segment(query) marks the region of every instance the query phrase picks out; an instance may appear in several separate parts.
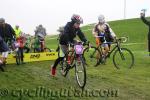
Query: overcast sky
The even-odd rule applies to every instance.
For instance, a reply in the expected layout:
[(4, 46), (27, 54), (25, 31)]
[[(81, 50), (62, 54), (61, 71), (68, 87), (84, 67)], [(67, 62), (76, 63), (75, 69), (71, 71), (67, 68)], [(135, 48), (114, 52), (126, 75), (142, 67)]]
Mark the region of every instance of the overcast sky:
[[(19, 25), (20, 27), (25, 33), (34, 34), (34, 30), (37, 25), (41, 24), (47, 29), (47, 33), (52, 34), (56, 33), (56, 29), (57, 30), (59, 26), (65, 25), (70, 19), (73, 13), (78, 14), (82, 17), (84, 21), (84, 25), (97, 22), (97, 18), (99, 14), (101, 14), (105, 15), (107, 21), (123, 19), (124, 17), (124, 0), (0, 0), (0, 17), (1, 17), (5, 18), (6, 22), (10, 24), (14, 27), (15, 24)], [(135, 18), (139, 17), (140, 10), (144, 8), (145, 9), (147, 9), (147, 16), (149, 16), (150, 14), (150, 0), (126, 0), (126, 18)]]

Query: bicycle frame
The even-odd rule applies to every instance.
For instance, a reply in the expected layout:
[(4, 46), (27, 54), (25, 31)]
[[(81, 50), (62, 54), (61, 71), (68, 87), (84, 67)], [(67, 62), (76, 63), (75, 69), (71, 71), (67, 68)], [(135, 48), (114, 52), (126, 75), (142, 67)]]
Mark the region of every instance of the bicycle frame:
[[(86, 70), (84, 64), (84, 60), (82, 59), (83, 55), (82, 57), (83, 53), (83, 43), (82, 45), (79, 43), (74, 45), (70, 44), (69, 43), (69, 47), (67, 52), (65, 56), (65, 59), (62, 61), (61, 70), (62, 75), (66, 77), (66, 76), (69, 72), (70, 69), (75, 68), (75, 72), (76, 80), (80, 88), (84, 88), (84, 87), (86, 83)], [(70, 58), (68, 62), (68, 57), (70, 57)], [(81, 74), (82, 76), (80, 80), (80, 78)]]
[(44, 40), (39, 40), (40, 44), (41, 51), (44, 51), (45, 45), (45, 40), (43, 39)]
[[(75, 45), (71, 46), (69, 43), (68, 51), (66, 55), (65, 56), (65, 57), (67, 61), (67, 64), (70, 66), (66, 69), (70, 69), (73, 68), (75, 64), (74, 63), (75, 58), (79, 57), (77, 56), (82, 56), (82, 54), (76, 54), (75, 49), (75, 47), (74, 49)], [(68, 56), (70, 56), (70, 65), (68, 61), (68, 60)], [(69, 53), (70, 53), (70, 54), (69, 55)]]
[[(113, 48), (109, 53), (108, 51), (108, 56), (107, 54), (106, 58), (110, 56), (112, 53), (112, 52), (116, 50), (117, 47), (119, 51), (121, 51), (120, 47), (120, 43), (121, 39), (117, 39), (119, 40), (116, 40), (116, 42), (108, 42), (105, 44), (109, 43), (112, 44), (116, 44), (114, 48), (113, 46)], [(101, 44), (96, 48), (100, 50), (101, 55), (103, 55), (102, 46), (102, 44)]]
[[(122, 48), (121, 43), (122, 43), (126, 42), (126, 39), (124, 38), (118, 38), (120, 39), (116, 39), (115, 42), (108, 42), (107, 44), (109, 43), (114, 44), (110, 51), (105, 55), (105, 52), (103, 50), (102, 44), (98, 45), (97, 47), (93, 46), (90, 47), (90, 46), (87, 47), (84, 52), (85, 54), (83, 56), (86, 54), (88, 55), (83, 58), (86, 60), (85, 57), (87, 57), (87, 62), (88, 60), (92, 61), (91, 60), (95, 61), (93, 63), (96, 65), (94, 66), (98, 66), (100, 64), (105, 64), (107, 58), (109, 58), (111, 54), (113, 55), (112, 58), (113, 58), (113, 62), (116, 68), (119, 69), (120, 63), (119, 66), (117, 60), (118, 58), (122, 60), (120, 61), (125, 61), (126, 64), (125, 63), (125, 67), (127, 65), (130, 65), (127, 67), (131, 68), (133, 66), (134, 62), (134, 57), (132, 53), (129, 49), (125, 48)], [(132, 62), (128, 64), (128, 61), (127, 60), (129, 56), (131, 58), (130, 62)], [(91, 50), (88, 54), (88, 52), (91, 48)], [(89, 56), (90, 59), (88, 59)], [(118, 57), (120, 56), (121, 58)], [(124, 39), (125, 41), (123, 41)]]
[[(72, 65), (75, 58), (75, 52), (74, 48), (70, 48), (73, 50), (69, 50), (66, 56), (67, 56), (67, 62), (68, 60), (68, 56), (71, 56), (70, 57), (70, 64), (68, 64), (74, 66)], [(70, 51), (72, 53), (69, 55)]]

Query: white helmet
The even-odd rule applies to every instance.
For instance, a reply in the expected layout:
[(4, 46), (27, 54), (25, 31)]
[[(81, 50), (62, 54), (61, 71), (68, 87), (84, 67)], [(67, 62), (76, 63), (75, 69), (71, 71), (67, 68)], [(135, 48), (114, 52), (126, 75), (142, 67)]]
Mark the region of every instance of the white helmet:
[(98, 21), (103, 24), (104, 22), (105, 24), (105, 19), (104, 15), (99, 15), (98, 17)]

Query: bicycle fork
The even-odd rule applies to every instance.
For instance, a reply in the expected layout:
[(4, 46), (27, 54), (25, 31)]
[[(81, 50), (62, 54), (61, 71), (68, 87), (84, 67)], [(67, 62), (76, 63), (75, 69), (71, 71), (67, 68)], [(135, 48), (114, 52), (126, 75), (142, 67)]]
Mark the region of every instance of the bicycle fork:
[(122, 48), (118, 48), (120, 56), (121, 56), (122, 60), (125, 60), (125, 58), (123, 53), (121, 49)]

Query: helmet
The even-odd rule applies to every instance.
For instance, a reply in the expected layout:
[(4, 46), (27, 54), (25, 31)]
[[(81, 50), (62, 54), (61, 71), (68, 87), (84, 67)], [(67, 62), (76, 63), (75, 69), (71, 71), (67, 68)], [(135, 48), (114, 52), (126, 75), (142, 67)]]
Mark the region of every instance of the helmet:
[(104, 15), (100, 15), (98, 16), (98, 20), (100, 23), (104, 23), (105, 22), (105, 18)]
[(0, 18), (0, 23), (5, 23), (5, 19), (4, 18)]
[(71, 18), (72, 21), (76, 23), (82, 24), (83, 23), (83, 19), (79, 16), (81, 15), (73, 14)]

